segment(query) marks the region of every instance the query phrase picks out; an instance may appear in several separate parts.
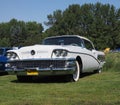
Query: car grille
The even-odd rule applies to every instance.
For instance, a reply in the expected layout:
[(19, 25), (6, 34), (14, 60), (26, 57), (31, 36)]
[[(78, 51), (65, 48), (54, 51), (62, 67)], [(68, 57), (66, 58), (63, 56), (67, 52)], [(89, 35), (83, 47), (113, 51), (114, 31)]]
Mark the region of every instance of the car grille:
[(66, 63), (66, 61), (64, 60), (36, 60), (32, 61), (34, 60), (30, 61), (31, 60), (27, 61), (18, 61), (10, 62), (11, 67), (14, 67), (18, 69), (29, 68), (35, 68), (39, 67), (40, 69), (51, 68), (49, 67), (56, 68), (64, 68)]

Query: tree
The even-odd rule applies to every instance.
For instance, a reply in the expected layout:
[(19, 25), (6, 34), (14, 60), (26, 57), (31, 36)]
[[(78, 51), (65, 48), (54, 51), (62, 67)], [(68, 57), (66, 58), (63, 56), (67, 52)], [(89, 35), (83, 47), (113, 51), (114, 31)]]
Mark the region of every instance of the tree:
[(71, 34), (78, 34), (82, 36), (85, 36), (91, 39), (95, 44), (96, 47), (97, 45), (99, 49), (103, 49), (107, 47), (109, 47), (112, 49), (116, 48), (116, 47), (120, 46), (120, 40), (118, 40), (120, 37), (119, 32), (120, 34), (120, 9), (116, 10), (114, 6), (113, 5), (97, 3), (95, 4), (85, 4), (81, 6), (77, 4), (70, 5), (66, 10), (62, 12), (58, 11), (54, 11), (53, 14), (48, 15), (48, 21), (46, 25), (51, 27), (43, 34), (46, 36), (56, 35)]
[(26, 31), (27, 39), (26, 37), (27, 41), (26, 39), (24, 44), (26, 45), (30, 45), (33, 44), (40, 43), (42, 35), (42, 33), (43, 29), (42, 24), (41, 24), (34, 22), (27, 22), (26, 25)]
[[(38, 40), (42, 40), (41, 39), (43, 28), (42, 24), (35, 22), (29, 22), (19, 21), (16, 19), (12, 19), (7, 23), (1, 23), (0, 26), (0, 38), (1, 42), (0, 44), (2, 47), (4, 43), (6, 46), (22, 46), (29, 45), (33, 44), (38, 43)], [(7, 44), (5, 44), (5, 41), (8, 41), (9, 45)]]
[(3, 47), (7, 47), (5, 46), (10, 47), (10, 42), (9, 38), (4, 38), (0, 39), (0, 46)]

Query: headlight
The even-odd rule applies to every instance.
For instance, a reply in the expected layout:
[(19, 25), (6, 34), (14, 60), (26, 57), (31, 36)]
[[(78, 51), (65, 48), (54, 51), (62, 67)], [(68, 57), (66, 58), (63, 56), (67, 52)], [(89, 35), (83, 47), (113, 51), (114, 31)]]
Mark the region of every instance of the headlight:
[(61, 54), (61, 56), (65, 57), (66, 55), (67, 57), (68, 51), (64, 50), (63, 50)]
[(17, 54), (13, 52), (8, 52), (6, 56), (8, 58), (6, 59), (13, 60), (18, 60), (19, 58)]
[(68, 55), (68, 51), (63, 49), (57, 49), (53, 51), (53, 54), (57, 57), (66, 57)]

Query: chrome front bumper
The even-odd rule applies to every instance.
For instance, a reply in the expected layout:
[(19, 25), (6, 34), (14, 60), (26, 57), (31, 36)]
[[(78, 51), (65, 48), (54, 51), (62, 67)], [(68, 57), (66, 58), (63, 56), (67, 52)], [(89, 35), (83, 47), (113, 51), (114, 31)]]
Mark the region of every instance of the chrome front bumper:
[(9, 73), (7, 74), (23, 75), (29, 75), (27, 76), (31, 75), (33, 76), (36, 75), (58, 75), (73, 74), (76, 66), (75, 59), (41, 59), (43, 60), (39, 59), (41, 60), (30, 60), (14, 61), (8, 61), (8, 63), (6, 65), (6, 71)]

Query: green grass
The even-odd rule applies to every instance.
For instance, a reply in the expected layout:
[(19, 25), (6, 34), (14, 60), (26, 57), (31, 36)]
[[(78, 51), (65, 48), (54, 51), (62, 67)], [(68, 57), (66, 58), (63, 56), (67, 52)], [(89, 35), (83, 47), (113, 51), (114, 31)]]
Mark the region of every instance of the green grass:
[(44, 80), (28, 82), (21, 83), (17, 81), (16, 76), (8, 75), (4, 76), (0, 76), (0, 105), (120, 105), (120, 57), (120, 53), (111, 53), (106, 55), (106, 63), (104, 67), (103, 72), (100, 74), (94, 74), (85, 76), (81, 78), (80, 78), (78, 82), (68, 82), (60, 81), (60, 78), (51, 78)]
[(120, 72), (104, 72), (100, 74), (95, 74), (83, 77), (84, 78), (80, 78), (78, 82), (66, 82), (62, 81), (58, 83), (57, 84), (58, 80), (52, 80), (40, 81), (33, 83), (34, 82), (28, 83), (20, 83), (16, 81), (16, 77), (14, 76), (6, 75), (8, 76), (1, 76), (0, 79), (0, 105), (119, 105), (120, 103)]

